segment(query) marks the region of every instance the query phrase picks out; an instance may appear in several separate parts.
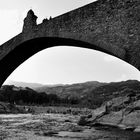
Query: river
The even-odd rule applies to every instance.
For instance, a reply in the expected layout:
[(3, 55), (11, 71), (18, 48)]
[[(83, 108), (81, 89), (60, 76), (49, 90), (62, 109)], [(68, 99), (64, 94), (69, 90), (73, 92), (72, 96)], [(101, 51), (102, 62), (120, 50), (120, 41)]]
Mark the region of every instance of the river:
[(0, 140), (140, 140), (140, 134), (127, 131), (120, 130), (115, 128), (101, 127), (96, 128), (87, 126), (78, 126), (77, 123), (79, 119), (80, 116), (76, 115), (52, 114), (45, 114), (41, 113), (43, 114), (38, 114), (34, 115), (30, 114), (1, 114), (0, 117)]

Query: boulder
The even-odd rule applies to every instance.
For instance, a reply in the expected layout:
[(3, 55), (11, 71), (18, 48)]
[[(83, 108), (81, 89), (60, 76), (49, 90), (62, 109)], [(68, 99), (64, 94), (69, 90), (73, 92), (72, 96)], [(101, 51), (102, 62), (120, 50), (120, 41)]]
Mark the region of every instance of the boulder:
[(118, 126), (122, 120), (123, 118), (123, 111), (121, 110), (122, 111), (114, 112), (110, 112), (109, 114), (105, 115), (98, 119), (96, 121), (101, 124), (107, 125)]
[(78, 125), (84, 126), (89, 124), (91, 122), (89, 121), (87, 116), (81, 116), (78, 122)]
[(134, 132), (140, 132), (140, 126), (139, 126), (135, 128)]
[(135, 110), (137, 111), (132, 112), (127, 115), (123, 117), (123, 119), (121, 123), (126, 126), (132, 126), (136, 127), (140, 126), (140, 110)]
[(138, 100), (134, 102), (133, 105), (135, 108), (139, 108), (140, 110), (140, 100)]
[(122, 97), (118, 97), (114, 98), (106, 103), (109, 108), (110, 111), (118, 111), (124, 108), (125, 108), (125, 104), (128, 104), (130, 101), (130, 97), (126, 96), (120, 96)]
[(106, 113), (107, 110), (106, 105), (104, 105), (92, 111), (92, 115), (93, 117), (96, 116), (94, 117), (100, 116)]
[(90, 114), (86, 116), (81, 116), (79, 122), (78, 120), (78, 125), (88, 125), (92, 123), (93, 124), (96, 120), (97, 119), (101, 117), (105, 114), (107, 113), (106, 106), (105, 104), (104, 106), (102, 106), (92, 111), (91, 114)]
[(129, 96), (117, 97), (105, 103), (100, 107), (94, 110), (93, 110), (91, 115), (88, 115), (91, 117), (85, 116), (81, 117), (79, 123), (80, 124), (84, 125), (88, 125), (92, 126), (97, 124), (101, 125), (105, 125), (114, 126), (118, 127), (122, 129), (131, 131), (140, 132), (140, 101), (137, 97), (136, 99), (136, 95), (134, 95), (133, 98)]

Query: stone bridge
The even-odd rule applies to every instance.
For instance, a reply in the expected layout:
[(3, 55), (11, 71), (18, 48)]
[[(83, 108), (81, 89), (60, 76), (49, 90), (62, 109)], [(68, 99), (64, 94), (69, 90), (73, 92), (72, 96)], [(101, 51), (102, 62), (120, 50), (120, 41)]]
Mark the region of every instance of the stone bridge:
[(96, 50), (110, 54), (119, 58), (127, 62), (135, 67), (140, 70), (140, 0), (100, 0), (84, 6), (72, 11), (57, 17), (48, 19), (44, 19), (41, 24), (36, 24), (37, 17), (31, 9), (24, 20), (23, 29), (21, 33), (14, 37), (10, 40), (0, 46), (0, 84), (1, 86), (8, 76), (22, 63), (30, 57), (36, 53), (46, 48), (56, 46), (65, 45), (82, 47)]

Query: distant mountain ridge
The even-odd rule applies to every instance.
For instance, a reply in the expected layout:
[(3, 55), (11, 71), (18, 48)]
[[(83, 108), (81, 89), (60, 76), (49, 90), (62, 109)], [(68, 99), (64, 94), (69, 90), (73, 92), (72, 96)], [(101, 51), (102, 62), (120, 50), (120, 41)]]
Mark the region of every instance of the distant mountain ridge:
[(77, 98), (83, 97), (86, 92), (94, 89), (100, 86), (106, 85), (108, 83), (103, 83), (96, 81), (90, 81), (82, 83), (68, 84), (62, 84), (50, 85), (46, 85), (35, 83), (33, 83), (19, 82), (12, 81), (7, 84), (9, 85), (13, 85), (19, 87), (24, 87), (22, 88), (28, 87), (38, 92), (45, 92), (47, 94), (56, 94), (61, 97), (63, 98), (68, 97), (79, 97)]
[(58, 85), (52, 87), (44, 86), (34, 89), (38, 92), (45, 92), (47, 94), (57, 94), (59, 97), (64, 98), (69, 97), (67, 98), (75, 97), (80, 98), (86, 95), (85, 94), (85, 93), (89, 92), (96, 88), (107, 84), (108, 83), (102, 83), (95, 81), (89, 81), (91, 82), (78, 83), (74, 84)]
[[(41, 98), (39, 99), (39, 95), (43, 95), (43, 100), (44, 98), (46, 96), (48, 96), (46, 99), (50, 96), (50, 98), (52, 94), (54, 98), (55, 97), (54, 95), (56, 95), (62, 101), (64, 98), (66, 102), (67, 101), (78, 101), (78, 104), (81, 105), (94, 108), (98, 107), (103, 103), (112, 99), (120, 96), (124, 96), (130, 93), (136, 93), (140, 94), (140, 81), (134, 80), (128, 80), (126, 81), (116, 82), (106, 83), (102, 83), (95, 81), (88, 82), (82, 83), (73, 84), (69, 85), (57, 85), (49, 87), (44, 85), (33, 90), (29, 88), (24, 88), (12, 86), (2, 86), (1, 91), (1, 92), (5, 91), (8, 95), (8, 88), (12, 89), (14, 91), (19, 91), (19, 93), (25, 91), (23, 92), (35, 93), (36, 99), (42, 100)], [(33, 95), (28, 94), (31, 96)]]
[(10, 81), (5, 85), (13, 85), (19, 87), (24, 87), (22, 88), (28, 87), (33, 89), (38, 88), (43, 86), (43, 84), (35, 83), (21, 82), (14, 81)]
[(66, 84), (46, 84), (48, 85), (37, 83), (31, 83), (27, 82), (13, 81), (7, 81), (9, 82), (3, 85), (13, 85), (19, 87), (28, 87), (34, 89), (42, 87), (46, 86), (44, 87), (54, 87), (59, 86), (63, 86)]
[[(61, 98), (76, 98), (80, 99), (85, 97), (90, 99), (91, 96), (92, 100), (94, 97), (92, 97), (96, 94), (97, 97), (100, 93), (100, 95), (109, 94), (109, 96), (113, 92), (122, 90), (122, 88), (127, 88), (125, 87), (133, 88), (135, 85), (140, 85), (140, 82), (136, 80), (126, 80), (128, 81), (114, 82), (107, 83), (95, 81), (90, 81), (82, 83), (68, 84), (62, 84), (50, 85), (46, 85), (35, 83), (16, 82), (11, 82), (11, 85), (18, 86), (16, 87), (21, 87), (25, 88), (28, 87), (34, 90), (39, 93), (44, 92), (47, 94), (55, 94)], [(139, 88), (140, 88), (139, 86), (136, 87)]]
[(128, 81), (115, 82), (105, 83), (94, 81), (87, 82), (83, 83), (80, 83), (68, 85), (63, 85), (59, 86), (49, 87), (44, 86), (37, 88), (36, 89), (37, 92), (45, 92), (47, 94), (55, 94), (62, 98), (77, 98), (81, 99), (88, 98), (89, 100), (99, 96), (102, 98), (109, 96), (109, 98), (112, 94), (112, 93), (121, 91), (121, 90), (129, 88), (129, 89), (133, 89), (138, 90), (140, 89), (140, 82), (136, 80), (126, 80)]

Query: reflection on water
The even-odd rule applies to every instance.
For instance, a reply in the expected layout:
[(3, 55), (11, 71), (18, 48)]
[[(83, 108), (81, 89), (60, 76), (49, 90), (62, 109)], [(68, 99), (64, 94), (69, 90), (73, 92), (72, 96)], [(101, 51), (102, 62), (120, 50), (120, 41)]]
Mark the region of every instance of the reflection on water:
[(20, 140), (18, 139), (25, 140), (75, 140), (140, 140), (140, 134), (126, 131), (122, 131), (114, 128), (101, 127), (95, 128), (91, 128), (87, 126), (78, 126), (77, 124), (77, 120), (78, 122), (80, 116), (67, 115), (59, 114), (36, 114), (38, 115), (25, 114), (11, 115), (13, 114), (9, 115), (0, 115), (0, 140)]

